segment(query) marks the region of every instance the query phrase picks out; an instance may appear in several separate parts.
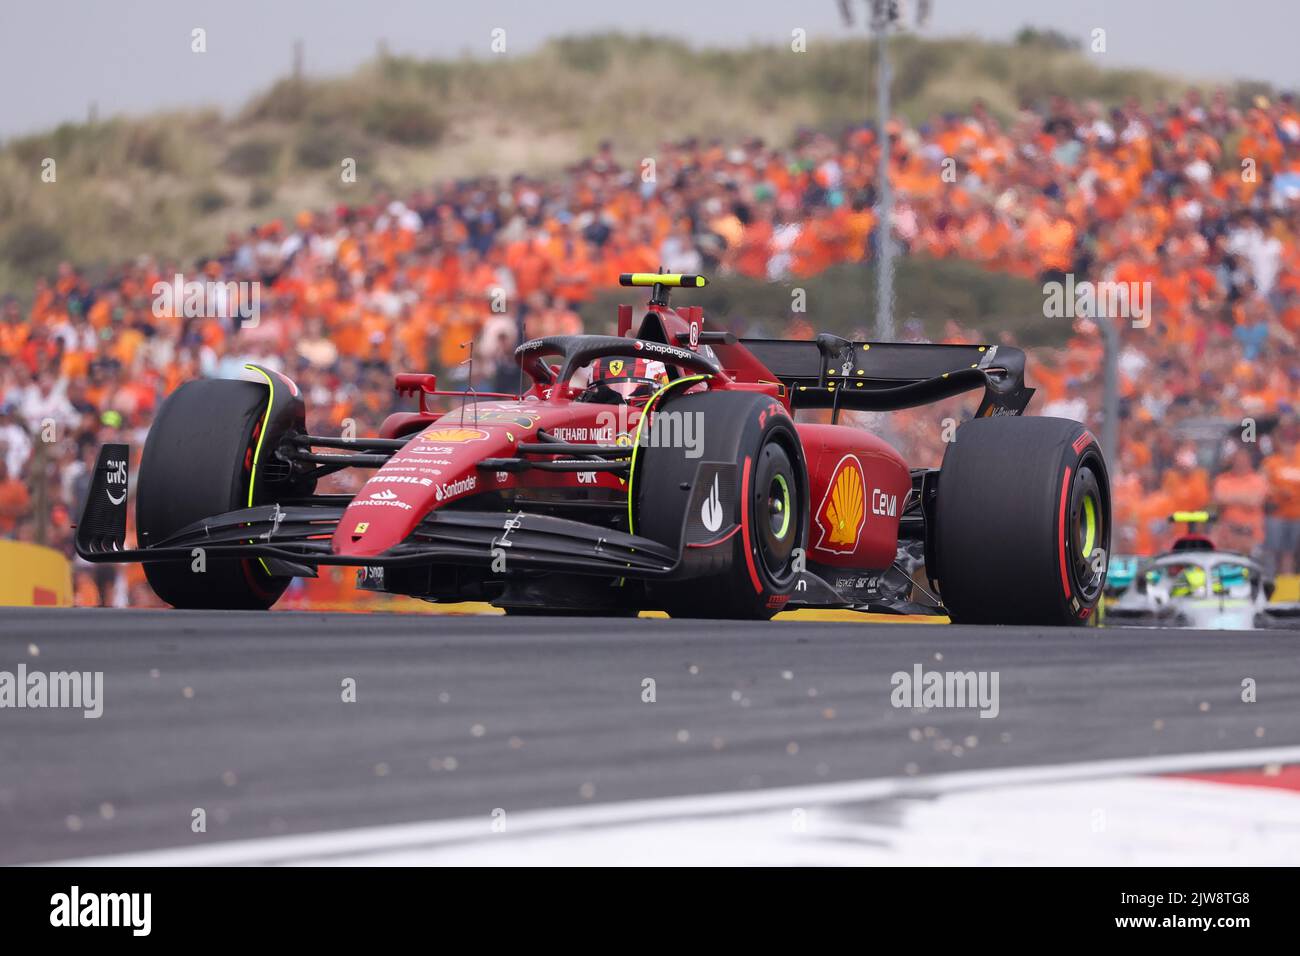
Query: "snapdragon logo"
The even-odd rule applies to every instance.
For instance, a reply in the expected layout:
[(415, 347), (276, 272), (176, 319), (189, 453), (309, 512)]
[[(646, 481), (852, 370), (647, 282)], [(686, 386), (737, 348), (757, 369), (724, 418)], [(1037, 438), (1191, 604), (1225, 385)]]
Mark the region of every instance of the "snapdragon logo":
[(980, 708), (980, 718), (996, 718), (1000, 710), (999, 699), (999, 671), (944, 672), (924, 670), (922, 664), (916, 663), (911, 672), (897, 671), (891, 677), (891, 705), (896, 708), (921, 708), (932, 709), (955, 708)]
[(103, 672), (54, 672), (28, 671), (26, 664), (18, 664), (16, 672), (0, 671), (0, 708), (25, 709), (59, 708), (82, 709), (84, 718), (97, 719), (103, 715)]
[(1130, 319), (1134, 328), (1147, 328), (1151, 322), (1152, 298), (1152, 282), (1076, 281), (1073, 273), (1066, 273), (1064, 282), (1050, 281), (1043, 284), (1044, 305), (1043, 312), (1045, 318)]
[(238, 324), (250, 328), (258, 327), (260, 319), (260, 282), (234, 281), (227, 282), (186, 280), (182, 273), (176, 273), (172, 282), (157, 281), (151, 289), (155, 297), (152, 306), (155, 318), (196, 317), (238, 319)]
[(51, 904), (50, 925), (56, 927), (131, 927), (134, 936), (148, 936), (151, 931), (151, 893), (82, 893), (77, 885), (73, 885), (68, 893), (56, 893), (50, 899)]

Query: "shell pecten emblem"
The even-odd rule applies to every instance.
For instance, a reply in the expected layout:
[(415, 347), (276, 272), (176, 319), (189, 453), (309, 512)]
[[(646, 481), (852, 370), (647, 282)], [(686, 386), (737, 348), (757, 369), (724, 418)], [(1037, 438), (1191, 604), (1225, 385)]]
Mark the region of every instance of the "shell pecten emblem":
[(855, 455), (850, 454), (843, 457), (836, 466), (822, 501), (814, 517), (821, 534), (815, 547), (819, 550), (839, 554), (853, 553), (856, 549), (866, 519), (864, 478), (861, 464)]
[(434, 428), (421, 434), (420, 439), (425, 442), (446, 444), (455, 443), (461, 443), (488, 439), (489, 434), (483, 429), (459, 427), (448, 427), (444, 428)]

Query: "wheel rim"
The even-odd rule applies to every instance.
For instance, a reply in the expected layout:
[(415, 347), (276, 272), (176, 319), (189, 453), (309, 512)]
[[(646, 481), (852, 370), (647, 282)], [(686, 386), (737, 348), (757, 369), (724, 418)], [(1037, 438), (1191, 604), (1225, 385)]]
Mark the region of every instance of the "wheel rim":
[(778, 474), (774, 476), (769, 488), (768, 503), (769, 521), (772, 533), (777, 540), (785, 540), (790, 524), (790, 497), (789, 486), (784, 476)]
[(1110, 530), (1102, 487), (1096, 472), (1089, 463), (1082, 463), (1079, 468), (1072, 486), (1069, 531), (1067, 537), (1068, 559), (1072, 578), (1084, 602), (1092, 601), (1100, 595), (1105, 580), (1105, 569), (1109, 553)]
[(772, 470), (765, 480), (759, 482), (753, 505), (754, 525), (758, 530), (759, 551), (764, 565), (772, 577), (783, 578), (788, 571), (788, 565), (799, 538), (799, 517), (796, 512), (796, 493), (797, 485), (792, 464), (783, 449), (773, 445), (764, 464)]

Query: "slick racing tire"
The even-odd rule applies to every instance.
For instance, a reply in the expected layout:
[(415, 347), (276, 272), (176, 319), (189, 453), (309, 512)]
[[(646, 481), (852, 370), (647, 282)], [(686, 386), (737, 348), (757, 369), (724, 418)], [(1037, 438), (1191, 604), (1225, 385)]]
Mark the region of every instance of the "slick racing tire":
[(738, 527), (731, 537), (713, 547), (724, 550), (715, 557), (720, 570), (696, 577), (649, 584), (649, 607), (663, 609), (673, 617), (769, 619), (787, 602), (798, 578), (798, 549), (806, 548), (808, 520), (808, 478), (801, 445), (793, 423), (775, 399), (750, 393), (710, 392), (675, 397), (664, 403), (664, 410), (682, 416), (697, 416), (700, 445), (693, 449), (677, 447), (639, 447), (633, 475), (637, 532), (678, 549), (700, 462), (734, 463), (734, 486), (723, 499), (732, 503), (736, 513), (729, 516)]
[(1095, 437), (1078, 422), (1052, 418), (995, 417), (971, 420), (960, 427), (944, 454), (934, 512), (932, 577), (954, 624), (1083, 625), (1091, 615), (1104, 589), (1111, 530), (1111, 494), (1106, 467)]
[[(281, 436), (262, 433), (268, 405), (268, 386), (247, 381), (204, 379), (184, 384), (165, 400), (149, 432), (142, 458), (137, 495), (137, 530), (141, 546), (155, 545), (195, 521), (249, 506), (250, 481), (253, 485), (253, 504), (265, 504), (273, 500), (270, 482), (254, 482), (254, 463), (260, 438), (263, 455), (273, 449)], [(176, 608), (232, 609), (269, 609), (293, 579), (271, 574), (260, 559), (196, 558), (192, 561), (145, 562), (144, 569), (150, 585), (159, 598)]]

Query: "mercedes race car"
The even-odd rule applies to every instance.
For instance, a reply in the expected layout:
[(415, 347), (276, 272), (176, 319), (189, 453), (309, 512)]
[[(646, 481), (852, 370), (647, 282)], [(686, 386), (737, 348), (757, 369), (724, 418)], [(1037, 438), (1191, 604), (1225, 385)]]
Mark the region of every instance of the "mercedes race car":
[(1293, 628), (1300, 626), (1300, 605), (1288, 602), (1272, 602), (1276, 579), (1261, 563), (1248, 556), (1218, 549), (1203, 530), (1214, 518), (1207, 510), (1174, 513), (1169, 521), (1186, 525), (1186, 532), (1175, 540), (1170, 550), (1146, 559), (1115, 557), (1108, 571), (1103, 621), (1109, 626), (1157, 626), (1211, 629)]
[[(670, 289), (703, 287), (701, 276), (640, 272), (620, 276), (621, 285), (651, 290), (645, 307), (619, 306), (617, 335), (550, 336), (522, 343), (515, 352), (522, 374), (519, 394), (440, 391), (433, 374), (398, 374), (397, 392), (418, 396), (418, 409), (389, 416), (375, 438), (309, 434), (300, 388), (278, 371), (247, 365), (252, 380), (198, 380), (179, 387), (162, 405), (144, 447), (135, 499), (137, 548), (126, 547), (129, 447), (104, 445), (76, 536), (77, 552), (89, 562), (141, 562), (155, 594), (177, 608), (270, 608), (295, 576), (313, 576), (322, 565), (355, 565), (359, 587), (438, 602), (487, 601), (511, 613), (628, 615), (655, 608), (675, 616), (762, 619), (794, 607), (853, 607), (885, 612), (945, 614), (957, 622), (1064, 625), (1087, 620), (1103, 590), (1110, 534), (1110, 485), (1095, 436), (1075, 421), (1020, 416), (1034, 391), (1024, 385), (1024, 354), (1007, 346), (855, 342), (825, 333), (809, 341), (746, 339), (706, 328), (702, 307), (671, 307)], [(885, 440), (838, 420), (848, 410), (890, 411), (923, 404), (982, 388), (976, 416), (958, 428), (939, 469), (911, 468)], [(344, 468), (374, 472), (356, 494), (317, 493), (317, 481)], [(428, 401), (450, 401), (450, 409), (432, 410)]]

